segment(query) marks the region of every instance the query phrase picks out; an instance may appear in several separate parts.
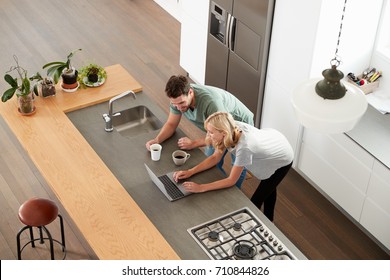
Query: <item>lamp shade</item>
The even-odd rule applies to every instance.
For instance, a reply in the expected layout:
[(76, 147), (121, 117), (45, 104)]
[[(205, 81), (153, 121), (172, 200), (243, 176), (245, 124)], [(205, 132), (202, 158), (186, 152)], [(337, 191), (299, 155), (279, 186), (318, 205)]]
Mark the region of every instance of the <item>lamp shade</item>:
[(339, 99), (325, 99), (317, 94), (315, 90), (316, 84), (322, 79), (311, 79), (300, 84), (293, 92), (291, 100), (298, 120), (303, 126), (323, 133), (332, 134), (346, 132), (350, 130), (356, 125), (367, 109), (367, 102), (363, 92), (358, 87), (351, 84), (342, 82), (347, 90), (344, 96)]

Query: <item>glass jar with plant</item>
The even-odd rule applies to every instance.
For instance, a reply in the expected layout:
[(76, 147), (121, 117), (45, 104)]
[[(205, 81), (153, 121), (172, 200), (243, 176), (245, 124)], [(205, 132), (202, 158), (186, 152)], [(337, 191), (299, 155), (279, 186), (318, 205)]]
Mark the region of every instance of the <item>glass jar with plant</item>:
[(77, 51), (81, 51), (83, 49), (76, 49), (69, 54), (66, 61), (56, 61), (48, 63), (43, 66), (43, 69), (47, 68), (47, 75), (53, 78), (56, 85), (60, 77), (62, 78), (62, 82), (61, 87), (66, 91), (72, 91), (77, 90), (78, 86), (79, 86), (78, 81), (78, 71), (72, 66), (71, 61), (72, 58)]
[(31, 77), (30, 76), (30, 80), (37, 80), (37, 83), (33, 86), (34, 92), (37, 95), (41, 95), (42, 97), (46, 97), (53, 96), (56, 94), (56, 90), (54, 82), (52, 78), (50, 77), (42, 77), (42, 76), (38, 71), (36, 74)]
[[(30, 80), (27, 76), (27, 70), (20, 66), (16, 55), (13, 56), (17, 66), (11, 66), (9, 71), (6, 72), (4, 79), (11, 87), (4, 92), (2, 96), (2, 102), (5, 102), (12, 98), (16, 92), (18, 103), (18, 109), (21, 114), (26, 115), (31, 114), (35, 112), (35, 107), (33, 102), (34, 100), (34, 92), (31, 87)], [(17, 73), (17, 77), (12, 77), (9, 73), (14, 71)]]

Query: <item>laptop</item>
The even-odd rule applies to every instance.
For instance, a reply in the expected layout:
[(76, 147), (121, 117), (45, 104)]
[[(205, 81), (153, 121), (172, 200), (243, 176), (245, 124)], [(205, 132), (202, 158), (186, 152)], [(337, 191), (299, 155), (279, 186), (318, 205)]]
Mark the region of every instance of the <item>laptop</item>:
[(173, 178), (173, 172), (168, 173), (161, 176), (156, 176), (154, 172), (145, 164), (146, 169), (151, 179), (154, 183), (160, 190), (168, 199), (170, 201), (174, 201), (184, 197), (193, 194), (184, 190), (186, 189), (181, 185), (183, 184), (180, 183), (176, 183)]

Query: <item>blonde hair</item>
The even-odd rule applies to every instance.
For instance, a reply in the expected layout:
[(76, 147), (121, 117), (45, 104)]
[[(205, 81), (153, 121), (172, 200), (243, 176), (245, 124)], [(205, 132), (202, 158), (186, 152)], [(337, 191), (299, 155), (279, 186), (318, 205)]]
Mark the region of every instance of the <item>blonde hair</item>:
[[(237, 127), (233, 118), (230, 113), (222, 112), (216, 112), (211, 115), (205, 120), (204, 125), (205, 130), (207, 131), (207, 125), (210, 125), (220, 132), (224, 132), (226, 135), (223, 140), (223, 142), (217, 143), (213, 143), (214, 148), (221, 152), (224, 152), (225, 148), (234, 147), (237, 143), (241, 135), (241, 131)], [(211, 145), (211, 140), (207, 134), (206, 139), (206, 143)]]

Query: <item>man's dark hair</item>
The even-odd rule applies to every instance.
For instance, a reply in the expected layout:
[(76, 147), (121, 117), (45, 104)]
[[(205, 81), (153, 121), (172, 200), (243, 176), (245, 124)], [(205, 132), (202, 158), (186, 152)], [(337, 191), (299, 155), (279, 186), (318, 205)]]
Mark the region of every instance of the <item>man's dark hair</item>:
[(187, 77), (186, 77), (182, 75), (177, 75), (179, 76), (171, 76), (166, 85), (165, 91), (168, 97), (171, 98), (176, 98), (182, 95), (188, 95), (188, 90), (189, 92), (190, 86)]

